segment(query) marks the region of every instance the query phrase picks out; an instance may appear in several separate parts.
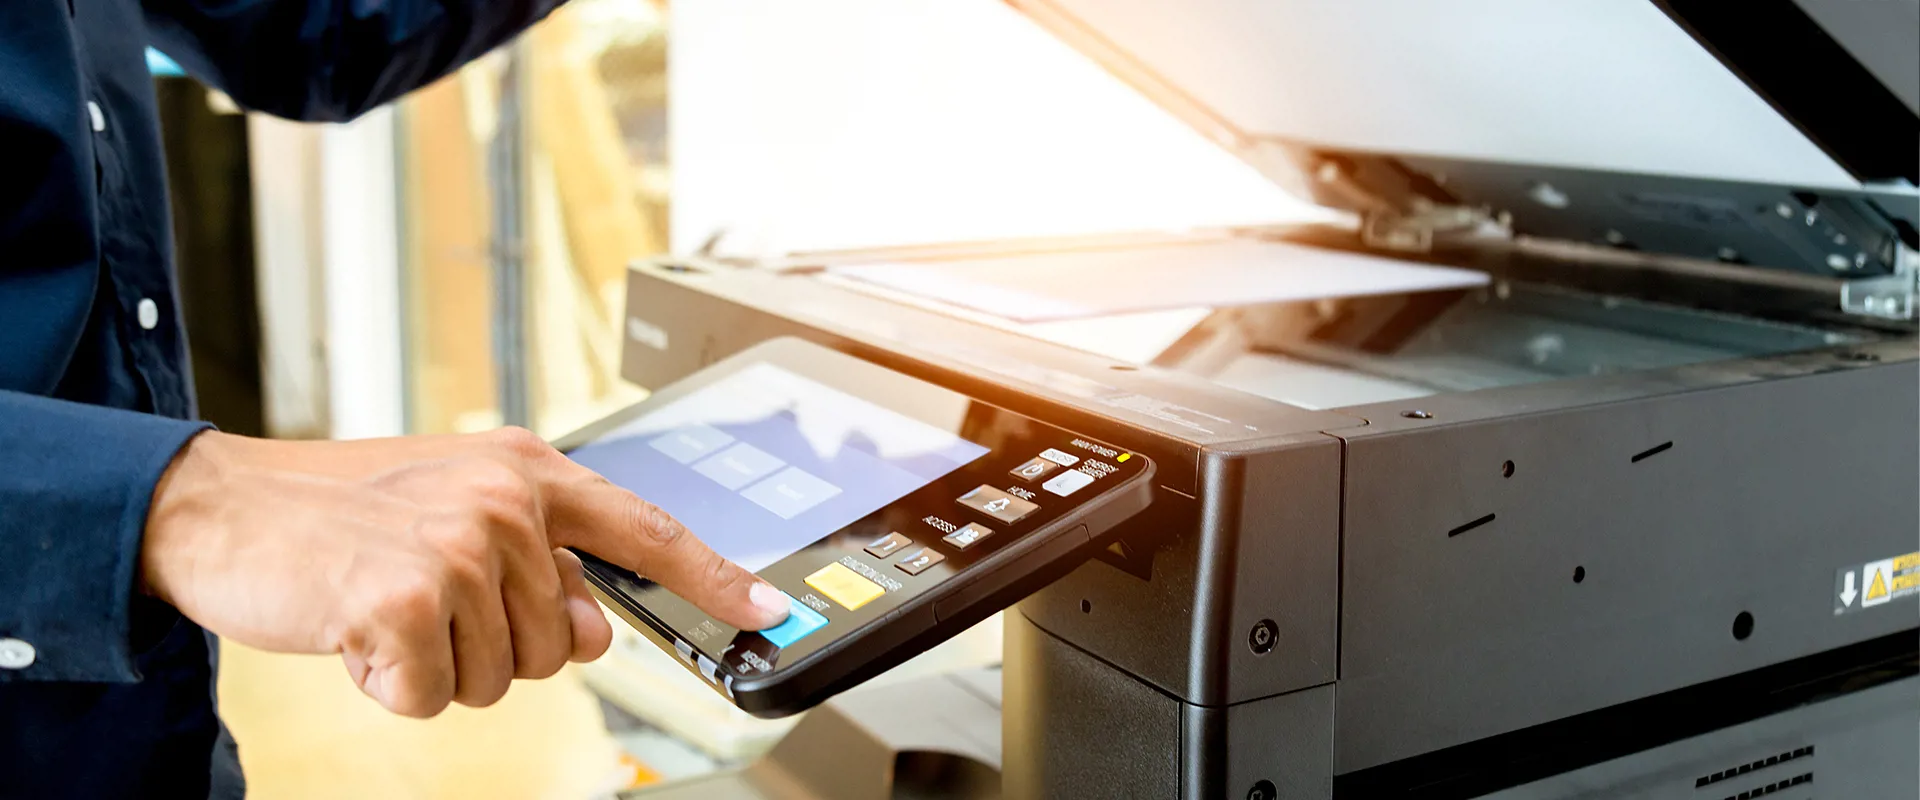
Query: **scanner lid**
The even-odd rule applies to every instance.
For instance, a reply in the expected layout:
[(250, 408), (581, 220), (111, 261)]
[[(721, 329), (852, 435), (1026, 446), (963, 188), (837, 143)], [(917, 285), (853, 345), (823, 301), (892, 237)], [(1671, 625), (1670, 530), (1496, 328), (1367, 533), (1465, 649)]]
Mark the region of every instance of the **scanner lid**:
[[(1920, 219), (1920, 0), (1552, 0), (1178, 0), (1006, 0), (1288, 189), (1326, 205), (1361, 212), (1378, 243), (1422, 246), (1430, 235), (1497, 221), (1513, 234), (1798, 272), (1855, 283), (1910, 273)], [(1902, 307), (1869, 310), (1875, 316), (1913, 316), (1912, 280), (1903, 279)]]

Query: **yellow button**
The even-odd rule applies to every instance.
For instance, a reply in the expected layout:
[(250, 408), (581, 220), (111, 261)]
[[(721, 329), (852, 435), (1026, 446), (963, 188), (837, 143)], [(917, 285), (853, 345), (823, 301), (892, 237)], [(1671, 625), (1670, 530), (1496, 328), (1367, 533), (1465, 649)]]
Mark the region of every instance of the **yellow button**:
[(840, 605), (850, 610), (857, 609), (886, 593), (885, 589), (842, 564), (835, 562), (817, 571), (805, 579), (806, 583)]

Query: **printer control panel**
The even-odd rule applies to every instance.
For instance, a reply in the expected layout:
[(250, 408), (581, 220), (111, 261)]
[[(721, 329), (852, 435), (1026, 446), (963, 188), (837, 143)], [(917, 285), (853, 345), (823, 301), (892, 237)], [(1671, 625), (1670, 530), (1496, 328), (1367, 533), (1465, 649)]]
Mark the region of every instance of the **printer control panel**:
[(1009, 594), (1091, 552), (1093, 537), (1146, 507), (1153, 464), (1143, 456), (824, 348), (780, 339), (709, 368), (561, 444), (571, 458), (666, 509), (720, 554), (742, 565), (789, 596), (790, 614), (783, 624), (748, 632), (721, 623), (658, 584), (586, 553), (589, 578), (602, 600), (727, 697), (754, 713), (789, 713), (801, 699), (794, 691), (760, 692), (794, 670), (811, 673), (803, 683), (812, 694), (922, 651), (955, 632), (939, 629), (978, 619), (1020, 599)]

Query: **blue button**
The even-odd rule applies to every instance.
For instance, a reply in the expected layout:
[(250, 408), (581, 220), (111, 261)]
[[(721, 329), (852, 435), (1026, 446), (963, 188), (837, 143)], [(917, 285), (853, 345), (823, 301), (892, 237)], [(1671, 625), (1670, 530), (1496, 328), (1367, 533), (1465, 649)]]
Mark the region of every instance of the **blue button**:
[(827, 624), (827, 619), (809, 607), (793, 600), (789, 594), (790, 614), (784, 622), (774, 627), (760, 631), (761, 635), (778, 647), (785, 648), (807, 635)]

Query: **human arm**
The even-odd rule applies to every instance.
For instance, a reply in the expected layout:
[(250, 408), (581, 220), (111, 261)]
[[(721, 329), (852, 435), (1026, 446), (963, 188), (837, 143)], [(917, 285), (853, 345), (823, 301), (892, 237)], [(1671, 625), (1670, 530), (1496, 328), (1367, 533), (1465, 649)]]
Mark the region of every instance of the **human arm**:
[(292, 119), (322, 121), (346, 121), (442, 76), (499, 45), (543, 17), (565, 0), (142, 0), (154, 46), (181, 64), (188, 72), (226, 92), (243, 106)]
[(570, 461), (527, 431), (341, 442), (281, 442), (221, 434), (199, 424), (0, 390), (0, 636), (32, 645), (35, 661), (22, 669), (0, 669), (0, 681), (135, 682), (142, 636), (138, 608), (164, 625), (167, 605), (220, 636), (271, 651), (341, 654), (355, 681), (390, 710), (428, 716), (453, 701), (481, 706), (499, 699), (511, 679), (549, 676), (568, 660), (593, 658), (605, 650), (612, 631), (587, 592), (576, 557), (557, 548), (575, 546), (647, 575), (735, 627), (757, 630), (785, 617), (785, 596), (714, 553), (669, 515)]
[(153, 488), (181, 446), (207, 425), (56, 400), (18, 392), (0, 391), (0, 635), (33, 647), (33, 662), (20, 668), (0, 669), (0, 681), (132, 682), (139, 679), (135, 661), (143, 638), (137, 618), (163, 625), (167, 612), (136, 614), (136, 610), (156, 611), (159, 604), (139, 599), (136, 587), (145, 522)]
[(761, 629), (777, 623), (788, 613), (785, 596), (712, 551), (663, 511), (574, 463), (525, 430), (509, 429), (481, 435), (412, 437), (346, 442), (279, 442), (205, 432), (182, 449), (155, 491), (141, 569), (148, 590), (209, 630), (253, 647), (285, 652), (339, 653), (361, 688), (395, 713), (427, 717), (451, 702), (485, 706), (503, 695), (512, 678), (546, 677), (569, 660), (599, 656), (612, 637), (605, 618), (587, 592), (578, 559), (560, 548), (576, 547), (642, 573), (736, 628)]

